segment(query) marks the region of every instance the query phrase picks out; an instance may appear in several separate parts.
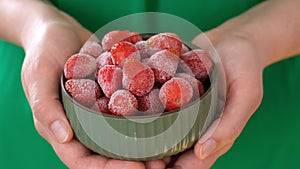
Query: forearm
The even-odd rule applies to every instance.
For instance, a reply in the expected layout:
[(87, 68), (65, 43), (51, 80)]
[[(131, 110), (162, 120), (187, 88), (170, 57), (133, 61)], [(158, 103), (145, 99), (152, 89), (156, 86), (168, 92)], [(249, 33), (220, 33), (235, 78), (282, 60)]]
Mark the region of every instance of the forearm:
[(300, 53), (300, 0), (270, 0), (262, 3), (258, 5), (241, 15), (227, 22), (220, 27), (226, 30), (231, 30), (239, 32), (244, 36), (244, 35), (252, 41), (255, 45), (259, 55), (262, 59), (264, 65), (266, 66), (277, 61), (281, 60)]
[[(32, 40), (31, 38), (35, 37), (39, 32), (43, 30), (43, 26), (47, 23), (54, 22), (53, 18), (58, 18), (59, 13), (52, 11), (57, 10), (53, 6), (46, 1), (32, 0), (0, 0), (0, 6), (1, 12), (0, 19), (2, 23), (0, 25), (0, 38), (11, 42), (24, 47)], [(55, 22), (59, 22), (59, 19), (55, 21)]]

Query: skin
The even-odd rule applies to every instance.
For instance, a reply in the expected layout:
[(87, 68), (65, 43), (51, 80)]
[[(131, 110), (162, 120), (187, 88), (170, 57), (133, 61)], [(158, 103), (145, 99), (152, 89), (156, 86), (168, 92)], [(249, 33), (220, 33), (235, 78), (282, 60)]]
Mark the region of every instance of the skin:
[[(73, 136), (73, 132), (66, 118), (61, 104), (59, 100), (59, 82), (64, 63), (68, 57), (77, 52), (85, 41), (92, 35), (92, 34), (71, 17), (55, 8), (46, 1), (30, 0), (0, 0), (1, 13), (0, 18), (3, 24), (0, 25), (0, 37), (23, 47), (26, 53), (22, 71), (22, 80), (25, 92), (32, 110), (35, 126), (40, 135), (49, 142), (59, 157), (71, 169), (90, 168), (108, 169), (119, 168), (143, 168), (156, 169), (165, 168), (170, 158), (146, 162), (134, 162), (109, 159), (93, 154), (76, 140)], [(241, 15), (230, 20), (205, 34), (212, 42), (220, 55), (226, 73), (227, 89), (227, 95), (225, 109), (220, 118), (216, 120), (207, 132), (200, 139), (196, 144), (193, 150), (186, 151), (175, 163), (174, 168), (186, 168), (190, 169), (197, 168), (210, 168), (217, 159), (229, 150), (251, 116), (260, 104), (263, 95), (262, 86), (262, 73), (265, 67), (273, 63), (300, 53), (300, 33), (299, 29), (300, 25), (298, 8), (300, 4), (300, 0), (269, 0), (260, 4)], [(193, 43), (209, 51), (209, 45), (205, 43), (203, 33), (194, 39)], [(60, 133), (56, 131), (65, 131)]]

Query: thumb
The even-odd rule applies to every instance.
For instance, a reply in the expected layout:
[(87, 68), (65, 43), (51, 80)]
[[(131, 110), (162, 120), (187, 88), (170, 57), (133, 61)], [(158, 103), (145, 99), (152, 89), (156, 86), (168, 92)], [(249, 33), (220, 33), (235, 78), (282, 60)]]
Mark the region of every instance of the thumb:
[(262, 96), (262, 92), (260, 87), (257, 87), (257, 83), (251, 82), (250, 83), (248, 79), (237, 81), (232, 83), (230, 88), (228, 92), (227, 99), (225, 107), (224, 112), (221, 117), (216, 120), (210, 127), (208, 130), (200, 139), (196, 144), (194, 150), (195, 155), (200, 159), (204, 159), (226, 146), (232, 144), (239, 135), (244, 127), (248, 120), (257, 108), (261, 100)]

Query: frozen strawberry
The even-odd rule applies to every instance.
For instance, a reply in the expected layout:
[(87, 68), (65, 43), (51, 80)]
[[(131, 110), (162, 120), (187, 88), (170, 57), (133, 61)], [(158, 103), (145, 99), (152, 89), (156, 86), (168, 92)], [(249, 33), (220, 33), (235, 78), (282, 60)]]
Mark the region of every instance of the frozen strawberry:
[(141, 58), (141, 59), (148, 58), (150, 57), (147, 52), (145, 48), (146, 41), (140, 41), (136, 43), (135, 44), (135, 45), (139, 51)]
[(164, 51), (160, 51), (151, 56), (147, 63), (150, 68), (152, 68), (153, 71), (155, 76), (155, 81), (158, 83), (164, 83), (168, 80), (172, 78), (176, 74), (177, 66), (178, 68), (179, 59), (177, 56), (170, 52), (166, 50), (162, 50)]
[(93, 106), (90, 108), (92, 109), (99, 112), (103, 113), (110, 114), (110, 111), (108, 107), (109, 101), (110, 99), (106, 97), (102, 97), (98, 99), (97, 99)]
[(191, 85), (190, 84), (190, 83), (183, 79), (178, 77), (175, 77), (164, 83), (160, 90), (159, 97), (161, 101), (168, 111), (174, 110), (182, 107), (188, 104), (191, 100), (193, 96), (193, 90)]
[(140, 57), (139, 52), (135, 46), (135, 45), (129, 42), (123, 41), (120, 42), (114, 45), (111, 49), (112, 60), (113, 64), (117, 66), (121, 66), (122, 67), (125, 61), (129, 58), (134, 58), (138, 60), (140, 60)]
[(201, 81), (198, 80), (194, 77), (186, 73), (179, 73), (174, 76), (182, 78), (184, 79), (190, 83), (193, 89), (193, 99), (196, 99), (200, 97), (204, 94), (204, 87)]
[(98, 71), (98, 75), (97, 77), (98, 83), (106, 97), (110, 98), (113, 93), (117, 90), (122, 88), (122, 78), (123, 74), (122, 69), (114, 65), (107, 65), (103, 67)]
[(186, 46), (183, 44), (182, 45), (181, 55), (190, 51), (190, 49)]
[(113, 45), (119, 42), (123, 41), (127, 41), (133, 43), (135, 43), (141, 40), (142, 40), (142, 38), (139, 34), (135, 32), (131, 32), (127, 30), (117, 30), (109, 32), (103, 37), (102, 42), (102, 46), (104, 51), (109, 51)]
[(112, 61), (111, 54), (110, 52), (104, 52), (96, 59), (97, 61), (97, 66), (98, 70), (105, 66), (106, 65), (113, 65)]
[(65, 87), (68, 92), (74, 99), (75, 100), (81, 104), (88, 107), (94, 104), (97, 99), (101, 96), (100, 89), (98, 85), (95, 81), (88, 79), (69, 79), (71, 80), (67, 80), (65, 84)]
[(123, 69), (123, 78), (122, 83), (123, 81), (123, 87), (131, 92), (137, 96), (141, 96), (146, 94), (150, 92), (154, 85), (155, 79), (154, 74), (150, 67), (147, 66), (137, 60), (132, 58), (132, 59), (127, 60), (124, 64)]
[(94, 57), (95, 58), (96, 58), (101, 54), (103, 50), (100, 44), (94, 41), (87, 41), (80, 50), (79, 53), (82, 53), (90, 55)]
[(109, 106), (109, 110), (110, 110), (112, 114), (120, 116), (128, 116), (133, 115), (137, 112), (138, 104), (137, 100), (133, 94), (127, 90), (122, 89), (120, 90), (116, 90), (118, 91), (114, 92), (110, 99), (108, 106)]
[(138, 100), (138, 104), (139, 110), (140, 112), (146, 115), (161, 114), (163, 113), (165, 108), (164, 107), (162, 103), (159, 98), (159, 89), (152, 89), (151, 92), (143, 96), (137, 98)]
[(146, 42), (145, 47), (147, 52), (150, 56), (154, 54), (159, 51), (163, 50), (167, 50), (178, 56), (181, 54), (182, 46), (182, 42), (180, 38), (175, 34), (171, 33), (160, 33), (149, 38)]
[(71, 56), (66, 62), (64, 68), (64, 74), (67, 80), (68, 79), (80, 79), (85, 78), (95, 72), (97, 67), (97, 63), (95, 58), (89, 55), (81, 53), (79, 53)]
[(184, 61), (180, 63), (180, 67), (187, 73), (192, 74), (190, 73), (194, 74), (197, 79), (203, 80), (208, 77), (213, 67), (213, 62), (209, 54), (205, 51), (201, 49), (196, 49), (183, 54), (180, 58)]
[(127, 34), (124, 40), (125, 41), (126, 41), (130, 42), (134, 44), (140, 41), (142, 41), (142, 37), (139, 33), (135, 32), (129, 32), (128, 35)]

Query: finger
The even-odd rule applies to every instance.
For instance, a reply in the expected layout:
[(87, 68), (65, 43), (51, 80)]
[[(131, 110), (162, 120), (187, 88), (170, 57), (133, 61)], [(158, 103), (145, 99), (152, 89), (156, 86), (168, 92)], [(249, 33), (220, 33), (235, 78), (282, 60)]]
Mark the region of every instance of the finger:
[(86, 148), (79, 142), (75, 139), (74, 138), (71, 142), (63, 144), (57, 143), (55, 143), (52, 145), (55, 151), (60, 158), (69, 168), (74, 169), (84, 169), (86, 168), (91, 169), (95, 168), (100, 169), (115, 169), (119, 168), (126, 169), (133, 169), (131, 168), (140, 169), (144, 169), (145, 167), (143, 163), (141, 162), (126, 161), (110, 159), (104, 157), (97, 154), (93, 154), (91, 151)]
[(143, 162), (127, 161), (117, 160), (111, 159), (109, 160), (108, 160), (103, 169), (117, 169), (121, 168), (124, 169), (145, 169), (145, 166)]
[[(35, 122), (39, 122), (46, 128), (42, 130), (38, 128), (37, 129), (41, 135), (46, 135), (41, 132), (47, 132), (51, 133), (58, 142), (62, 143), (70, 141), (73, 137), (73, 133), (71, 128), (66, 117), (62, 106), (59, 97), (59, 91), (60, 71), (48, 67), (47, 65), (51, 66), (54, 64), (45, 59), (45, 60), (40, 59), (40, 61), (36, 61), (35, 65), (31, 65), (23, 69), (22, 74), (22, 79), (24, 86), (33, 114)], [(50, 138), (45, 138), (48, 140)]]
[(219, 157), (223, 154), (225, 153), (231, 148), (232, 144), (228, 144), (230, 145), (227, 145), (213, 154), (211, 156), (207, 158), (202, 160), (197, 158), (194, 154), (192, 150), (190, 150), (183, 154), (176, 162), (172, 168), (173, 169), (207, 169), (212, 167), (212, 166), (218, 158)]
[(261, 87), (256, 86), (261, 83), (250, 81), (246, 79), (240, 79), (231, 83), (228, 93), (224, 112), (220, 118), (219, 124), (215, 127), (215, 130), (205, 133), (197, 143), (194, 148), (195, 154), (199, 159), (204, 159), (215, 152), (219, 150), (226, 145), (233, 143), (236, 138), (237, 138), (244, 127), (247, 121), (257, 108), (261, 100), (262, 96), (262, 92)]
[(153, 160), (149, 161), (146, 161), (145, 163), (146, 169), (165, 169), (166, 165), (164, 161), (162, 160)]
[(164, 157), (162, 160), (164, 161), (165, 165), (169, 164), (171, 160), (171, 157)]

